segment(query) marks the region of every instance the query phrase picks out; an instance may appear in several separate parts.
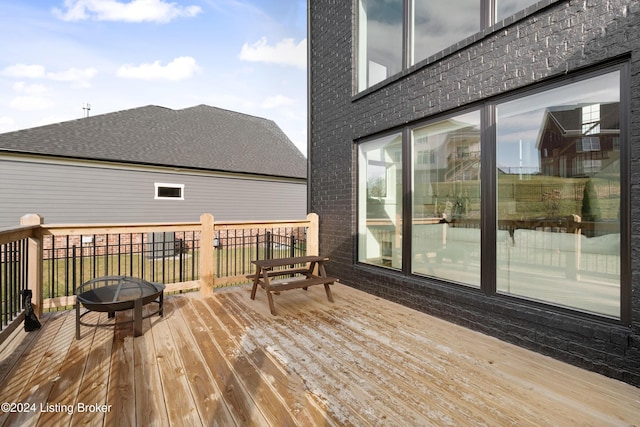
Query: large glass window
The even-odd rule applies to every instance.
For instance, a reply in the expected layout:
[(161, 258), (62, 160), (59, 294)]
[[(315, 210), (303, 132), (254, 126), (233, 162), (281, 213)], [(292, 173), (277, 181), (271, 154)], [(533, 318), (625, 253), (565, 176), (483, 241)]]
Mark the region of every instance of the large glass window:
[(358, 34), (359, 46), (358, 50), (359, 54), (358, 62), (359, 72), (359, 90), (363, 90), (402, 70), (403, 60), (403, 0), (359, 0), (359, 23)]
[(359, 148), (359, 261), (398, 269), (402, 269), (402, 138), (401, 134), (393, 134), (370, 142), (362, 143)]
[(498, 22), (524, 9), (529, 6), (535, 4), (540, 0), (497, 0), (496, 11), (496, 21)]
[[(457, 0), (453, 2), (449, 0), (358, 0), (357, 40), (358, 44), (357, 71), (358, 91), (362, 91), (400, 72), (405, 68), (421, 61), (477, 33), (488, 25), (490, 26), (536, 3), (538, 0)], [(482, 12), (492, 10), (494, 14)]]
[[(621, 102), (621, 83), (627, 71), (626, 64), (588, 76), (581, 76), (511, 97), (500, 102), (487, 102), (476, 110), (407, 127), (401, 131), (360, 143), (358, 147), (358, 261), (481, 289), (489, 294), (501, 294), (627, 322), (629, 317), (630, 273), (625, 250), (629, 238), (623, 235), (628, 217), (628, 178), (621, 175), (629, 165), (622, 115), (627, 113)], [(410, 168), (403, 168), (403, 156), (409, 155)], [(481, 191), (487, 197), (481, 204)]]
[(413, 21), (411, 28), (412, 34), (412, 49), (411, 64), (418, 62), (480, 31), (481, 17), (480, 11), (481, 3), (477, 0), (458, 0), (455, 5), (455, 14), (451, 9), (452, 5), (450, 0), (411, 0)]
[(412, 268), (412, 272), (475, 286), (480, 285), (480, 113), (476, 111), (415, 129), (412, 133), (412, 152), (413, 156), (412, 189)]
[(619, 140), (620, 134), (620, 72), (616, 71), (500, 104), (496, 106), (497, 172), (497, 291), (593, 313), (619, 318), (621, 285), (620, 264), (621, 253), (620, 234), (621, 161)]

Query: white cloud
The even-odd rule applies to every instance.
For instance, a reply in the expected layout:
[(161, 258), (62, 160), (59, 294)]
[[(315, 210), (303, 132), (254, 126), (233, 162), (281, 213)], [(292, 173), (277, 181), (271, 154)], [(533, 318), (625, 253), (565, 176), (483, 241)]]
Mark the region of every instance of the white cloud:
[(89, 19), (104, 21), (147, 22), (154, 22), (165, 23), (180, 17), (193, 17), (203, 10), (198, 6), (180, 6), (175, 3), (162, 0), (133, 0), (127, 3), (114, 0), (64, 0), (64, 11), (54, 7), (53, 13), (62, 20), (69, 21), (77, 21)]
[(1, 74), (8, 77), (17, 78), (41, 79), (48, 80), (70, 82), (85, 87), (89, 86), (89, 82), (97, 73), (96, 68), (84, 68), (86, 69), (72, 68), (56, 72), (48, 72), (43, 65), (36, 65), (17, 64), (5, 67)]
[(24, 93), (30, 95), (40, 95), (44, 94), (47, 90), (46, 86), (39, 84), (27, 84), (21, 81), (13, 84), (13, 88), (15, 92)]
[(269, 45), (266, 36), (251, 45), (245, 42), (238, 57), (242, 60), (254, 62), (262, 62), (279, 64), (284, 65), (293, 65), (302, 68), (306, 68), (307, 57), (306, 52), (306, 39), (301, 40), (297, 45), (292, 38), (287, 38), (282, 40), (274, 45)]
[(17, 110), (26, 111), (42, 110), (50, 108), (55, 105), (54, 102), (49, 99), (43, 97), (33, 96), (19, 96), (11, 100), (10, 107)]
[(17, 65), (6, 66), (2, 72), (2, 75), (9, 77), (16, 78), (45, 78), (45, 67), (41, 65), (37, 65), (15, 64)]
[[(16, 92), (17, 96), (12, 99), (9, 103), (10, 107), (15, 110), (26, 111), (35, 111), (48, 109), (56, 104), (51, 99), (47, 97), (48, 88), (44, 85), (40, 84), (28, 84), (22, 81), (12, 84), (12, 89)], [(4, 123), (5, 126), (11, 123)]]
[(54, 73), (55, 72), (51, 72), (47, 73), (47, 78), (57, 81), (82, 82), (86, 82), (90, 80), (97, 74), (97, 70), (94, 68), (87, 68), (83, 69), (75, 68), (71, 68), (66, 70)]
[(269, 109), (275, 108), (283, 106), (286, 106), (294, 104), (294, 100), (283, 95), (277, 95), (275, 96), (269, 97), (264, 100), (262, 104), (261, 103), (262, 108)]
[(127, 64), (120, 67), (117, 72), (117, 77), (147, 80), (165, 80), (176, 81), (191, 78), (194, 74), (198, 73), (201, 69), (197, 64), (195, 59), (191, 57), (178, 57), (164, 67), (158, 60), (150, 64), (143, 64), (136, 66)]

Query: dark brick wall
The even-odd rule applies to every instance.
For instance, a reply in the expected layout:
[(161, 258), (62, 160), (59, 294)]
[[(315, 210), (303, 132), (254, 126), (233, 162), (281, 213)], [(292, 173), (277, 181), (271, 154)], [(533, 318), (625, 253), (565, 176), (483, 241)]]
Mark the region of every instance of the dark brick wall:
[(356, 194), (357, 180), (355, 140), (413, 122), (539, 82), (622, 58), (629, 61), (631, 73), (630, 102), (631, 188), (632, 242), (640, 237), (640, 80), (640, 3), (636, 0), (545, 0), (477, 35), (415, 66), (393, 81), (354, 95), (355, 79), (352, 61), (356, 53), (351, 33), (355, 26), (356, 1), (316, 0), (310, 2), (310, 149), (310, 210), (320, 215), (320, 251), (332, 259), (328, 270), (346, 284), (574, 364), (640, 386), (640, 246), (632, 243), (633, 318), (631, 327), (615, 325), (477, 291), (356, 264)]

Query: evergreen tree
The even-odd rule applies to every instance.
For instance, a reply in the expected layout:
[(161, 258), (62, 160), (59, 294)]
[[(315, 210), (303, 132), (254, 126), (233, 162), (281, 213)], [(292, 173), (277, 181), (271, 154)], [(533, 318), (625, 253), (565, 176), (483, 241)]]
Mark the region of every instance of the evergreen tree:
[(582, 206), (581, 213), (582, 221), (587, 221), (591, 222), (599, 220), (601, 216), (598, 200), (597, 191), (596, 193), (595, 186), (590, 178), (586, 183), (583, 193)]

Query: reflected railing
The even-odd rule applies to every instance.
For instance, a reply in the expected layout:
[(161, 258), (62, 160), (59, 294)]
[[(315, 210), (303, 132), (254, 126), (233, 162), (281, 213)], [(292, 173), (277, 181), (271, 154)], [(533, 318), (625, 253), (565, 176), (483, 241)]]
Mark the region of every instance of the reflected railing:
[[(497, 257), (499, 262), (508, 258), (509, 266), (534, 267), (562, 270), (570, 278), (582, 274), (611, 279), (617, 279), (620, 274), (620, 237), (619, 223), (584, 221), (577, 215), (555, 218), (507, 219), (498, 220), (497, 231)], [(480, 229), (480, 219), (464, 219), (447, 221), (443, 218), (416, 218), (413, 222), (414, 229), (413, 238), (414, 259), (417, 255), (420, 261), (436, 259), (436, 254), (423, 254), (420, 249), (426, 246), (420, 240), (428, 239), (429, 248), (444, 249), (452, 236), (451, 232), (447, 237), (447, 230), (456, 229)], [(376, 219), (367, 221), (367, 229), (375, 242), (380, 246), (378, 251), (371, 251), (378, 256), (363, 261), (376, 265), (391, 266), (394, 244), (398, 239), (397, 232), (391, 220)], [(463, 242), (468, 242), (469, 249), (459, 248), (465, 255), (465, 259), (476, 257), (479, 265), (479, 240), (469, 238), (456, 241), (458, 246)]]

